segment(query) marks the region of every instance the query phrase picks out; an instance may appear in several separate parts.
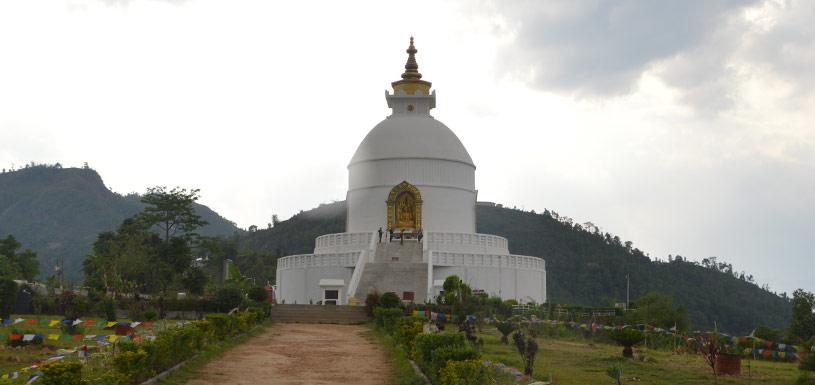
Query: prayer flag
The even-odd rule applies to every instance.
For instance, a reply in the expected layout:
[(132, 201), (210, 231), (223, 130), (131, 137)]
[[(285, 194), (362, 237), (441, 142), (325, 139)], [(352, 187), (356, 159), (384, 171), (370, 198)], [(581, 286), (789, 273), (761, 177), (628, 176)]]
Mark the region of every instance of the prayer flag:
[(62, 335), (61, 334), (59, 340), (62, 341), (70, 341), (72, 336), (65, 334)]
[(33, 325), (38, 321), (34, 319), (27, 319), (26, 321), (25, 319), (25, 324), (28, 325)]
[(144, 325), (144, 328), (148, 329), (152, 329), (153, 327), (153, 323), (151, 322), (146, 322), (142, 325)]
[(109, 322), (107, 322), (106, 327), (111, 327), (115, 325), (116, 325), (117, 322), (113, 321)]
[(39, 319), (38, 321), (38, 325), (41, 326), (46, 326), (48, 324), (48, 320), (46, 319)]
[(14, 324), (16, 324), (20, 323), (24, 321), (24, 319), (20, 318), (18, 318), (14, 320)]
[(71, 336), (72, 339), (76, 341), (80, 341), (83, 337), (84, 336), (78, 334), (76, 335)]
[(55, 327), (59, 325), (60, 321), (58, 320), (51, 320), (48, 325), (50, 327)]
[(83, 321), (79, 319), (76, 319), (76, 320), (72, 322), (72, 326), (76, 326), (82, 323)]
[(25, 334), (22, 340), (25, 342), (32, 341), (34, 339), (35, 335), (33, 334)]
[(59, 334), (49, 334), (48, 337), (49, 340), (58, 340), (59, 338)]
[(98, 328), (104, 328), (106, 323), (106, 322), (102, 320), (95, 322), (95, 327)]
[(85, 320), (84, 322), (83, 320), (84, 326), (89, 327), (93, 326), (96, 322), (97, 321), (91, 320)]

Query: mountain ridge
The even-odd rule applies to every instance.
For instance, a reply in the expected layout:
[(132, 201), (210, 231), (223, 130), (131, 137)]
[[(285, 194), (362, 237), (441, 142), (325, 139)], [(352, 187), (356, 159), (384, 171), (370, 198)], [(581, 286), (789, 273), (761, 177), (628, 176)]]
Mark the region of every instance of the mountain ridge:
[[(37, 252), (41, 267), (40, 276), (51, 276), (57, 259), (64, 258), (66, 279), (77, 282), (81, 277), (81, 265), (100, 232), (113, 230), (125, 219), (138, 213), (143, 207), (138, 194), (121, 195), (110, 190), (96, 171), (89, 168), (63, 168), (57, 165), (34, 165), (14, 171), (7, 171), (0, 174), (0, 236), (13, 235), (21, 242), (24, 248), (29, 248)], [(195, 211), (210, 224), (200, 230), (201, 235), (229, 235), (239, 230), (235, 224), (222, 217), (205, 205), (195, 204)]]

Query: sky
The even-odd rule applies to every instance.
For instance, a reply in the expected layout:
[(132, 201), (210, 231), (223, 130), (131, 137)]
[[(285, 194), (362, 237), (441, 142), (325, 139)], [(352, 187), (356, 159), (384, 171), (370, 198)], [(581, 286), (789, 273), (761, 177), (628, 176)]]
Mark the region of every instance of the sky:
[(422, 1), (404, 2), (141, 0), (1, 0), (0, 5), (0, 166), (10, 168), (33, 162), (79, 167), (86, 161), (116, 193), (142, 192), (155, 185), (201, 188), (202, 202), (242, 227), (267, 225), (274, 213), (283, 219), (323, 203), (345, 199), (348, 161), (368, 131), (389, 114), (383, 94), (403, 71), (409, 35), (415, 37), (420, 70), (437, 92), (437, 108), (431, 113), (456, 133), (475, 160), (478, 199), (535, 211), (553, 210), (580, 223), (591, 222), (659, 259), (678, 254), (694, 260), (715, 256), (749, 273), (776, 292), (790, 292), (799, 287), (815, 292), (815, 87), (815, 1)]

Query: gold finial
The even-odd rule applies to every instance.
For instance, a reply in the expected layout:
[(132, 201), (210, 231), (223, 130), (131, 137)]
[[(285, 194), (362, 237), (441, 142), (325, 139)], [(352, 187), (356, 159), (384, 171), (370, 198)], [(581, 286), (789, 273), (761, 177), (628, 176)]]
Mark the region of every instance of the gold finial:
[(406, 51), (409, 54), (408, 59), (405, 65), (405, 71), (401, 76), (402, 80), (397, 81), (392, 83), (395, 92), (404, 92), (409, 95), (413, 95), (417, 92), (420, 92), (425, 95), (429, 95), (431, 83), (423, 80), (421, 80), (422, 74), (418, 72), (418, 65), (415, 58), (415, 54), (419, 51), (414, 47), (414, 39), (411, 35), (409, 47)]
[(409, 55), (408, 59), (405, 65), (405, 72), (400, 76), (404, 79), (421, 79), (422, 75), (418, 71), (418, 65), (415, 58), (415, 54), (418, 52), (414, 45), (414, 39), (411, 35), (410, 40), (410, 45), (406, 51)]

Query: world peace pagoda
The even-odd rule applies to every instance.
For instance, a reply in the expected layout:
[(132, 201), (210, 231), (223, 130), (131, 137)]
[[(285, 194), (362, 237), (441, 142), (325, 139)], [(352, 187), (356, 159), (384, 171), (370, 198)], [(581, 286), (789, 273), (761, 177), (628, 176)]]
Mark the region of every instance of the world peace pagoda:
[(404, 72), (399, 80), (391, 83), (394, 92), (386, 92), (386, 102), (392, 113), (369, 132), (357, 149), (348, 166), (347, 217), (345, 232), (317, 237), (313, 254), (293, 255), (279, 259), (277, 267), (277, 301), (288, 304), (353, 304), (362, 302), (369, 292), (395, 292), (403, 301), (430, 302), (440, 293), (445, 277), (456, 275), (476, 292), (526, 303), (546, 301), (546, 267), (543, 258), (510, 254), (507, 239), (499, 236), (476, 233), (476, 212), (475, 165), (467, 150), (452, 130), (430, 115), (430, 110), (436, 107), (436, 94), (429, 81), (423, 80), (415, 58), (417, 51), (411, 38)]

